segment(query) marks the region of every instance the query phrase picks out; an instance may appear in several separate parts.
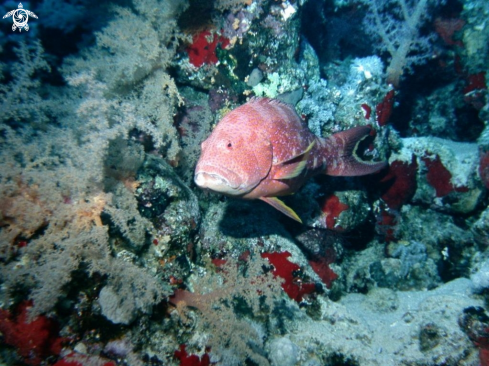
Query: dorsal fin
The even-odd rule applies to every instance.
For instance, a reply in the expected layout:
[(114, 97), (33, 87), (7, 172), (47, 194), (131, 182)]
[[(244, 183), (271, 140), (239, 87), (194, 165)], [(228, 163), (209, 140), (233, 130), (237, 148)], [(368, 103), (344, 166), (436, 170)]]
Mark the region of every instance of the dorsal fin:
[(295, 110), (293, 106), (289, 104), (278, 99), (274, 99), (266, 97), (252, 96), (248, 101), (248, 103), (268, 104), (277, 105), (281, 105), (286, 107)]
[(306, 167), (309, 154), (317, 141), (313, 140), (306, 149), (302, 152), (288, 159), (273, 165), (278, 167), (272, 178), (275, 179), (289, 179), (294, 178), (298, 176), (303, 172)]

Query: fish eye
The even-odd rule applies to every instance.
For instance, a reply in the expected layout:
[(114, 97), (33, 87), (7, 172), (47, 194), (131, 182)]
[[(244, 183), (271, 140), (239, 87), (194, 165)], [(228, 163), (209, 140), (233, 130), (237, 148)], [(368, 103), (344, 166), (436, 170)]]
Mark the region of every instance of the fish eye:
[(230, 142), (227, 143), (227, 148), (232, 148), (232, 143)]

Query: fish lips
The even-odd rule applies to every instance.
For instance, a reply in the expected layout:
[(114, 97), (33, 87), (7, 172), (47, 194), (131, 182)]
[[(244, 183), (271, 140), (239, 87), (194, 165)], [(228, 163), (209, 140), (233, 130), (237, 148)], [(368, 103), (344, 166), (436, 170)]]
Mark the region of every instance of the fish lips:
[(195, 184), (203, 189), (207, 189), (224, 194), (235, 196), (247, 193), (239, 182), (242, 181), (236, 173), (225, 168), (207, 165), (202, 167), (198, 166), (195, 172), (194, 179)]

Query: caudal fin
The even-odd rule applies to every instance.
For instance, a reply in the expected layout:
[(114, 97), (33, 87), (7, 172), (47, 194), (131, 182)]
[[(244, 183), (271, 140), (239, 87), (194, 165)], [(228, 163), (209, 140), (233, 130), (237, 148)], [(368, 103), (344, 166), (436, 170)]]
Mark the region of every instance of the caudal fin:
[(326, 149), (327, 169), (325, 174), (333, 176), (360, 176), (374, 173), (387, 166), (387, 161), (379, 162), (367, 161), (363, 160), (357, 155), (357, 151), (360, 144), (365, 138), (369, 137), (372, 130), (370, 126), (359, 126), (348, 130), (333, 134), (326, 141)]

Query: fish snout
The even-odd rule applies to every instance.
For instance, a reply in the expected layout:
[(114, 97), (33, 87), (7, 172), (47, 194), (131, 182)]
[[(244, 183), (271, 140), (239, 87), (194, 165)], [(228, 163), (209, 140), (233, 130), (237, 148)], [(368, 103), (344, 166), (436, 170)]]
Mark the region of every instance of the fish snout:
[(203, 189), (207, 189), (224, 194), (233, 195), (237, 195), (242, 194), (239, 185), (236, 185), (231, 182), (225, 177), (223, 175), (216, 172), (196, 171), (194, 178), (196, 185)]
[(222, 177), (216, 174), (211, 174), (204, 172), (197, 172), (199, 173), (195, 173), (194, 180), (197, 186), (201, 188), (205, 188), (212, 189), (212, 187), (217, 186), (215, 185), (227, 184), (227, 181)]

